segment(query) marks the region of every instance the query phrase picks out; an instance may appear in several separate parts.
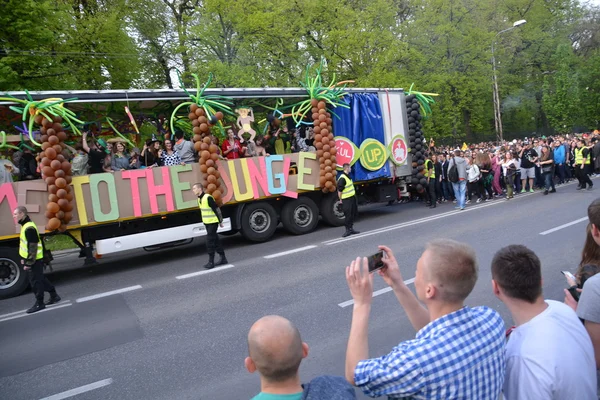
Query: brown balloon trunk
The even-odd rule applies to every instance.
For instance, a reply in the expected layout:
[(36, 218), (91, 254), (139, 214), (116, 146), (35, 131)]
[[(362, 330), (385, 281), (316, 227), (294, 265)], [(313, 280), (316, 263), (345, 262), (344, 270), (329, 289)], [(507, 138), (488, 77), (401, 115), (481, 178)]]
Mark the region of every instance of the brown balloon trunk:
[[(204, 187), (204, 191), (212, 196), (218, 205), (222, 206), (223, 186), (217, 166), (217, 161), (219, 160), (218, 145), (211, 144), (210, 129), (210, 123), (203, 108), (193, 104), (190, 108), (190, 112), (188, 117), (192, 123), (194, 136), (193, 135), (194, 149), (198, 152), (200, 169), (202, 174), (201, 183)], [(223, 117), (222, 113), (216, 113), (219, 119)]]
[(314, 145), (317, 150), (317, 155), (320, 165), (320, 185), (321, 189), (324, 193), (336, 191), (336, 150), (333, 132), (332, 131), (332, 120), (331, 115), (327, 110), (325, 101), (313, 99), (311, 103), (312, 105), (312, 116), (314, 128)]
[(73, 203), (73, 196), (71, 184), (72, 178), (71, 163), (68, 161), (69, 155), (65, 148), (65, 142), (67, 135), (64, 131), (61, 117), (56, 116), (49, 120), (42, 118), (36, 118), (36, 122), (40, 122), (40, 127), (42, 147), (41, 160), (41, 167), (42, 175), (48, 187), (49, 201), (47, 205), (46, 216), (48, 220), (46, 226), (46, 231), (54, 231), (58, 230), (64, 232), (72, 218)]

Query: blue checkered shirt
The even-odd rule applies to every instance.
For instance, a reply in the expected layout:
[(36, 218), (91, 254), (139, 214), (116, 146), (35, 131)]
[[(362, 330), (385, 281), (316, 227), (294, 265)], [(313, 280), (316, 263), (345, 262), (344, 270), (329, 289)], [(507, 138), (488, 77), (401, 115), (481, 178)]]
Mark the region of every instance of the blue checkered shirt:
[(393, 349), (391, 353), (379, 358), (360, 361), (355, 370), (355, 383), (367, 395), (373, 397), (386, 396), (390, 398), (431, 399), (497, 400), (502, 388), (505, 372), (505, 339), (504, 322), (496, 311), (486, 307), (464, 308), (437, 319), (427, 325), (418, 332), (415, 339), (401, 343)]

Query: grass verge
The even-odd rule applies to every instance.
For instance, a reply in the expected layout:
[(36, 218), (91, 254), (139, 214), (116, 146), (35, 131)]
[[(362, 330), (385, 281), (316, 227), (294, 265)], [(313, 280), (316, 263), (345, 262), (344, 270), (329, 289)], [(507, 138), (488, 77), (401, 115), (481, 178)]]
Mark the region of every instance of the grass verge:
[(73, 249), (78, 248), (78, 247), (73, 241), (70, 237), (63, 235), (57, 235), (53, 236), (49, 236), (45, 238), (45, 246), (47, 250), (54, 251)]

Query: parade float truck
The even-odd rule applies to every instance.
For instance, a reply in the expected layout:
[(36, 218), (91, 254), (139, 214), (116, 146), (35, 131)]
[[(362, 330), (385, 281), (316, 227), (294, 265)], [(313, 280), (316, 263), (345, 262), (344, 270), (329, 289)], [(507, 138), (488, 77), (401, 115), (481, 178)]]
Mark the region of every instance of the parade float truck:
[[(21, 294), (29, 285), (18, 256), (20, 226), (13, 220), (12, 211), (19, 205), (27, 207), (30, 216), (44, 236), (61, 234), (69, 236), (78, 247), (86, 266), (105, 255), (143, 248), (147, 251), (189, 243), (193, 238), (206, 235), (191, 185), (202, 182), (222, 206), (225, 227), (218, 230), (223, 234), (239, 234), (249, 242), (262, 242), (271, 239), (280, 223), (291, 234), (308, 234), (321, 221), (332, 226), (343, 226), (344, 217), (334, 183), (343, 163), (352, 164), (352, 178), (356, 187), (359, 204), (395, 201), (406, 195), (416, 164), (411, 161), (408, 120), (412, 112), (401, 89), (346, 89), (340, 99), (347, 107), (336, 107), (334, 116), (314, 98), (309, 102), (315, 128), (315, 151), (228, 160), (213, 156), (216, 150), (206, 139), (205, 114), (195, 102), (187, 111), (195, 129), (193, 139), (200, 160), (193, 164), (130, 170), (71, 177), (69, 164), (61, 154), (70, 116), (81, 114), (86, 106), (93, 105), (95, 111), (128, 105), (136, 114), (157, 104), (171, 104), (172, 108), (189, 98), (183, 90), (84, 91), (61, 92), (14, 92), (5, 94), (29, 102), (52, 98), (75, 98), (61, 106), (62, 118), (44, 113), (48, 118), (36, 115), (30, 133), (39, 128), (38, 140), (41, 144), (43, 179), (10, 183), (0, 185), (0, 299)], [(239, 104), (255, 104), (252, 100), (285, 99), (306, 99), (306, 89), (298, 88), (242, 89), (207, 89), (203, 96), (226, 96)], [(0, 100), (0, 109), (16, 104)]]

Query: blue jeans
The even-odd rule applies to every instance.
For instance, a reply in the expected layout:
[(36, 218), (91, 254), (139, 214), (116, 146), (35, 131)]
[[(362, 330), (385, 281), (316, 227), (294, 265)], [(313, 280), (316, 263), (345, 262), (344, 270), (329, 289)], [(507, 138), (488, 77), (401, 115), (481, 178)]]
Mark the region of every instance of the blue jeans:
[(443, 195), (444, 198), (449, 201), (450, 200), (454, 197), (453, 190), (453, 185), (451, 182), (447, 181), (442, 181), (441, 183), (442, 187)]
[(466, 180), (460, 180), (460, 181), (456, 183), (452, 183), (453, 188), (455, 196), (457, 200), (457, 206), (461, 208), (465, 207), (466, 184)]
[(553, 177), (553, 172), (543, 172), (543, 175), (545, 183), (545, 190), (547, 191), (551, 190), (549, 189), (555, 190), (555, 187)]
[(558, 176), (559, 180), (559, 183), (562, 184), (565, 182), (566, 172), (565, 168), (565, 164), (558, 164), (556, 167), (556, 172)]

